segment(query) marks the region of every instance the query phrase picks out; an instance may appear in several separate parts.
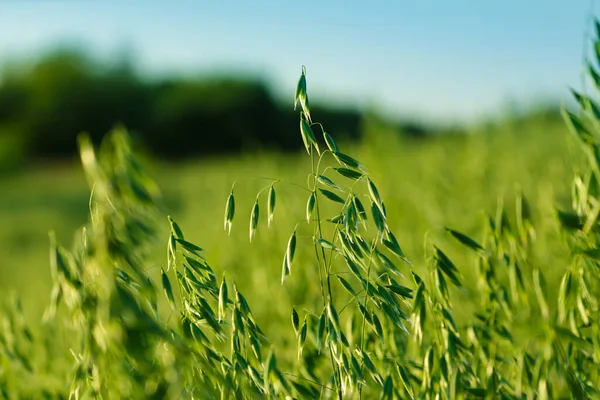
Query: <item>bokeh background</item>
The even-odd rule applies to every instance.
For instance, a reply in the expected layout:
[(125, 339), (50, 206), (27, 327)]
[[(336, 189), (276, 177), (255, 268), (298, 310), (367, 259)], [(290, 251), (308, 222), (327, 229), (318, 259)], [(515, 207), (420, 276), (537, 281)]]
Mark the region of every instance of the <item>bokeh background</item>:
[[(322, 123), (344, 150), (367, 166), (386, 202), (391, 226), (410, 260), (422, 267), (425, 233), (444, 245), (444, 225), (479, 237), (484, 213), (493, 213), (499, 201), (511, 205), (517, 190), (522, 190), (533, 205), (540, 232), (541, 260), (554, 261), (564, 255), (552, 215), (552, 206), (568, 197), (577, 153), (558, 109), (568, 101), (568, 87), (582, 87), (581, 71), (593, 25), (591, 18), (600, 8), (586, 1), (475, 1), (271, 2), (259, 1), (209, 1), (146, 2), (0, 1), (0, 298), (16, 291), (32, 319), (40, 316), (49, 297), (48, 232), (53, 229), (61, 242), (70, 245), (76, 229), (87, 221), (89, 190), (78, 161), (76, 139), (79, 132), (88, 132), (96, 143), (114, 126), (121, 123), (133, 134), (137, 151), (162, 190), (164, 222), (154, 258), (147, 267), (157, 271), (166, 263), (167, 215), (173, 215), (193, 242), (207, 249), (212, 266), (232, 277), (254, 306), (258, 321), (271, 330), (288, 323), (289, 304), (300, 307), (318, 292), (311, 263), (300, 264), (284, 287), (280, 285), (281, 262), (289, 234), (303, 217), (306, 194), (281, 185), (274, 225), (267, 230), (264, 214), (254, 243), (248, 244), (248, 221), (256, 192), (269, 183), (260, 177), (276, 178), (303, 184), (310, 169), (298, 128), (299, 115), (293, 109), (293, 93), (303, 64), (306, 68), (313, 119)], [(231, 237), (222, 230), (225, 201), (235, 180), (238, 212)], [(450, 246), (447, 251), (456, 258), (468, 279), (472, 265)], [(310, 252), (309, 230), (300, 234), (306, 245), (298, 251)]]

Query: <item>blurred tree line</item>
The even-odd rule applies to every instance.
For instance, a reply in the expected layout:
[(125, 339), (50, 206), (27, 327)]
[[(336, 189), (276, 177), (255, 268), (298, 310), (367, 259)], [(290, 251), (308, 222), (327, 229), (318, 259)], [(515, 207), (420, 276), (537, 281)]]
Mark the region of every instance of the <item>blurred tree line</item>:
[[(279, 104), (262, 82), (235, 78), (197, 79), (181, 77), (170, 77), (158, 80), (143, 79), (130, 62), (124, 61), (108, 66), (92, 59), (86, 52), (72, 48), (62, 48), (53, 51), (32, 62), (5, 63), (0, 74), (0, 158), (61, 157), (76, 154), (76, 136), (83, 131), (88, 132), (96, 142), (117, 123), (122, 123), (138, 136), (152, 154), (166, 158), (178, 158), (200, 154), (233, 152), (257, 146), (285, 150), (301, 148), (302, 142), (298, 133), (298, 115), (292, 111), (291, 103)], [(313, 106), (314, 114), (338, 138), (355, 139), (359, 136), (361, 115), (358, 111), (333, 109)]]
[[(60, 47), (34, 60), (4, 62), (0, 70), (0, 169), (34, 158), (69, 157), (76, 154), (76, 135), (86, 130), (97, 143), (115, 125), (121, 123), (136, 135), (151, 154), (168, 160), (197, 155), (230, 153), (258, 147), (282, 150), (302, 149), (297, 112), (293, 112), (291, 101), (282, 104), (275, 99), (262, 81), (235, 77), (194, 78), (178, 76), (155, 79), (144, 78), (126, 56), (111, 63), (97, 61), (80, 47)], [(376, 110), (363, 113), (357, 110), (317, 106), (312, 103), (313, 114), (339, 140), (353, 140), (368, 134), (370, 126), (379, 124)], [(399, 123), (386, 121), (393, 131), (415, 139), (443, 133), (464, 132), (464, 126), (459, 129), (431, 129), (414, 122)], [(553, 106), (536, 113), (529, 108), (509, 117), (516, 124), (520, 119), (543, 118), (561, 119), (557, 108)]]

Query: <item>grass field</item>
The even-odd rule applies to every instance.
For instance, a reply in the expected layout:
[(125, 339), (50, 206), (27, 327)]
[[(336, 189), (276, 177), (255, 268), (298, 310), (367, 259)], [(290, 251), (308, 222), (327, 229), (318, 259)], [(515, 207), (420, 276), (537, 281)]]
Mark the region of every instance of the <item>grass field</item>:
[[(0, 183), (0, 400), (217, 399), (439, 400), (496, 399), (509, 400), (600, 399), (600, 70), (600, 20), (588, 17), (580, 88), (566, 88), (560, 111), (539, 108), (468, 126), (424, 129), (387, 122), (372, 109), (364, 114), (309, 106), (307, 67), (303, 66), (286, 116), (262, 84), (205, 84), (192, 80), (144, 81), (128, 63), (98, 74), (84, 57), (59, 53), (22, 74), (21, 68), (6, 68), (7, 80), (1, 82)], [(44, 154), (69, 154), (69, 136), (81, 129), (89, 129), (75, 139), (78, 159), (37, 159)], [(295, 136), (298, 150), (290, 153), (250, 144), (275, 142), (287, 149)], [(115, 113), (127, 122), (99, 137)], [(212, 154), (191, 158), (172, 159), (183, 154)], [(286, 125), (297, 117), (296, 134)], [(244, 153), (232, 154), (232, 149), (247, 146)], [(502, 84), (502, 71), (494, 83)]]
[[(568, 197), (573, 168), (573, 141), (562, 121), (540, 119), (519, 123), (505, 122), (462, 135), (422, 140), (405, 139), (384, 126), (369, 124), (363, 143), (351, 145), (350, 151), (368, 167), (389, 204), (390, 224), (408, 256), (416, 266), (424, 264), (423, 245), (427, 231), (437, 241), (448, 239), (442, 228), (449, 226), (477, 237), (481, 235), (485, 213), (493, 213), (500, 198), (510, 207), (514, 201), (517, 189), (521, 188), (532, 204), (540, 229), (538, 248), (542, 260), (551, 260), (565, 251), (558, 237), (552, 208), (555, 203)], [(312, 282), (310, 267), (283, 286), (279, 283), (281, 258), (289, 235), (297, 221), (302, 220), (306, 194), (296, 188), (281, 186), (275, 225), (267, 230), (263, 214), (255, 243), (249, 244), (247, 222), (256, 192), (269, 182), (256, 177), (273, 177), (302, 184), (306, 181), (307, 159), (302, 155), (248, 154), (241, 157), (202, 160), (177, 164), (149, 163), (148, 167), (162, 191), (164, 215), (173, 215), (192, 240), (208, 250), (208, 257), (217, 270), (224, 271), (237, 282), (252, 303), (271, 306), (255, 311), (260, 321), (288, 327), (288, 304), (301, 305), (318, 292), (306, 288), (304, 282)], [(0, 290), (19, 292), (26, 308), (38, 317), (45, 305), (51, 288), (48, 255), (48, 231), (55, 230), (62, 243), (71, 244), (76, 229), (87, 221), (89, 192), (80, 165), (74, 163), (33, 167), (15, 174), (1, 177), (0, 216)], [(223, 229), (222, 212), (233, 181), (239, 192), (238, 219), (229, 238)], [(158, 241), (155, 259), (166, 263), (163, 241)], [(268, 299), (280, 298), (281, 309), (274, 308)], [(463, 273), (467, 274), (473, 263), (464, 259)], [(450, 246), (448, 252), (459, 259), (463, 255)], [(167, 234), (168, 224), (165, 217), (162, 238)]]
[[(569, 250), (560, 234), (554, 205), (570, 206), (571, 182), (581, 158), (578, 146), (561, 119), (532, 117), (527, 119), (501, 121), (465, 132), (422, 139), (409, 139), (375, 119), (365, 120), (363, 141), (359, 143), (339, 143), (344, 150), (367, 166), (370, 177), (376, 182), (387, 208), (387, 223), (418, 273), (426, 276), (428, 271), (424, 253), (425, 238), (439, 246), (455, 263), (464, 279), (464, 288), (453, 292), (453, 315), (460, 327), (474, 324), (482, 300), (474, 256), (457, 245), (443, 228), (450, 227), (482, 241), (486, 215), (495, 215), (498, 204), (504, 205), (512, 222), (517, 194), (522, 192), (530, 202), (537, 237), (531, 251), (536, 266), (542, 268), (548, 287), (548, 299), (555, 299), (560, 280), (569, 262)], [(185, 238), (207, 250), (206, 255), (217, 276), (224, 274), (248, 300), (257, 323), (279, 351), (280, 365), (293, 369), (296, 346), (290, 315), (291, 307), (303, 314), (319, 308), (322, 301), (317, 264), (311, 254), (313, 233), (304, 221), (308, 193), (297, 185), (304, 185), (310, 165), (305, 153), (298, 154), (256, 153), (227, 158), (206, 159), (175, 164), (145, 160), (147, 169), (161, 189), (160, 208), (162, 226), (156, 233), (157, 239), (143, 268), (157, 283), (167, 264), (166, 246), (170, 228), (166, 215), (173, 216), (185, 233)], [(0, 177), (0, 290), (4, 299), (12, 292), (21, 298), (27, 319), (37, 324), (48, 303), (52, 286), (48, 254), (50, 230), (54, 230), (60, 242), (68, 246), (74, 239), (75, 232), (88, 218), (89, 191), (81, 166), (74, 162), (57, 165), (39, 165)], [(515, 349), (523, 347), (540, 333), (542, 318), (539, 308), (534, 307), (529, 311), (516, 314), (511, 323)], [(258, 191), (269, 188), (273, 179), (277, 179), (277, 205), (272, 226), (267, 228), (266, 189), (259, 198), (262, 209), (256, 234), (250, 244), (248, 236), (251, 209)], [(291, 276), (281, 285), (281, 263), (290, 235), (297, 225), (298, 246)], [(223, 228), (223, 210), (234, 181), (236, 197), (236, 216), (230, 236)], [(68, 352), (69, 332), (55, 332), (53, 350)], [(338, 290), (334, 297), (340, 305), (352, 299)], [(161, 309), (169, 321), (174, 315), (161, 300)], [(322, 207), (322, 218), (333, 217), (332, 208)], [(54, 373), (47, 373), (54, 385), (60, 388), (61, 382)], [(551, 312), (556, 311), (556, 302), (550, 301)], [(525, 280), (531, 285), (531, 278), (528, 271)]]

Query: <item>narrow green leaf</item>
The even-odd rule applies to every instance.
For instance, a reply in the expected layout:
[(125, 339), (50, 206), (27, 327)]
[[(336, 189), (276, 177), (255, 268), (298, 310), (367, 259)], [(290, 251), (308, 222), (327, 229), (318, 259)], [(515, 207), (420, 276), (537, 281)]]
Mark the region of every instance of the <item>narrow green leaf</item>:
[(307, 335), (307, 322), (306, 317), (304, 320), (298, 336), (298, 360), (301, 357), (303, 348)]
[(342, 167), (337, 167), (339, 168), (334, 168), (339, 174), (347, 178), (351, 179), (356, 180), (360, 179), (363, 175), (362, 173), (351, 169)]
[[(588, 97), (578, 92), (571, 88), (570, 90), (573, 96), (579, 104), (582, 109), (587, 110), (591, 110), (593, 114), (596, 119), (600, 119), (600, 106), (594, 101)], [(598, 42), (597, 47), (599, 43)]]
[(354, 235), (354, 240), (361, 249), (364, 254), (371, 254), (371, 248), (372, 244), (368, 244), (360, 235), (356, 235), (355, 237)]
[(310, 196), (307, 202), (306, 210), (306, 214), (307, 222), (310, 222), (311, 220), (314, 209), (316, 198), (314, 191)]
[(268, 195), (268, 203), (267, 207), (268, 213), (268, 226), (270, 227), (273, 218), (276, 202), (276, 193), (274, 189), (274, 188), (273, 184), (270, 188)]
[(382, 214), (380, 209), (375, 202), (371, 202), (371, 213), (373, 217), (373, 220), (379, 232), (379, 233), (383, 235), (387, 230), (386, 221), (385, 223), (385, 218)]
[(367, 182), (369, 193), (370, 196), (372, 201), (377, 205), (380, 210), (382, 215), (385, 217), (386, 213), (381, 200), (379, 192), (377, 188), (371, 179), (367, 178)]
[(333, 153), (335, 153), (339, 151), (338, 147), (333, 138), (327, 132), (323, 130), (323, 136), (325, 141), (327, 145), (329, 150)]
[(261, 346), (259, 341), (256, 337), (251, 335), (249, 339), (252, 350), (256, 358), (259, 362), (262, 362), (262, 357)]
[(287, 258), (290, 264), (290, 266), (294, 258), (296, 247), (296, 232), (295, 229), (289, 240), (286, 252)]
[(200, 256), (200, 252), (204, 251), (205, 250), (196, 245), (190, 242), (186, 241), (185, 240), (176, 238), (175, 241), (179, 244), (186, 250), (190, 252), (199, 256)]
[(586, 108), (588, 104), (589, 98), (583, 95), (571, 87), (569, 90), (581, 108)]
[(244, 296), (237, 289), (234, 283), (234, 290), (236, 298), (236, 301), (244, 315), (248, 316), (251, 315), (251, 311), (249, 306)]
[[(341, 353), (341, 356), (342, 362), (340, 366), (341, 367), (340, 369), (344, 371), (349, 372), (350, 371), (350, 367), (348, 359), (345, 353)], [(338, 364), (339, 366), (339, 361)]]
[(413, 290), (407, 287), (402, 286), (395, 283), (393, 284), (385, 286), (393, 292), (404, 298), (411, 299), (413, 298), (412, 293)]
[(406, 391), (409, 395), (411, 399), (414, 399), (414, 396), (412, 387), (409, 376), (405, 368), (398, 362), (396, 362), (396, 364), (399, 376), (402, 383)]
[(298, 396), (294, 398), (315, 399), (319, 397), (319, 391), (316, 387), (307, 385), (305, 382), (301, 383), (293, 381), (292, 380), (292, 384), (298, 395)]
[(348, 203), (346, 210), (344, 221), (345, 229), (347, 233), (354, 232), (358, 231), (358, 214), (355, 206), (354, 201)]
[(251, 212), (250, 227), (249, 233), (250, 243), (256, 232), (257, 224), (258, 226), (259, 214), (259, 206), (258, 201), (256, 201), (253, 207)]
[(362, 203), (358, 197), (354, 196), (353, 198), (353, 202), (357, 212), (358, 217), (361, 221), (365, 221), (367, 220), (367, 216), (366, 211)]
[(228, 300), (228, 291), (224, 275), (219, 289), (219, 299), (218, 306), (219, 320), (222, 321), (225, 319), (226, 308)]
[(295, 252), (296, 244), (296, 231), (294, 231), (288, 242), (287, 250), (284, 256), (282, 271), (281, 283), (283, 284), (291, 272), (291, 264), (293, 260)]
[(332, 218), (327, 219), (326, 221), (330, 222), (337, 225), (342, 223), (344, 222), (344, 218), (342, 215), (338, 215)]
[(211, 342), (208, 338), (200, 328), (195, 324), (195, 323), (190, 325), (191, 333), (195, 341), (203, 343), (208, 344)]
[(171, 216), (168, 216), (168, 220), (169, 220), (171, 226), (171, 230), (175, 235), (176, 238), (180, 239), (184, 239), (184, 235), (181, 229), (177, 223), (173, 220)]
[(375, 366), (367, 352), (362, 351), (359, 349), (355, 349), (355, 353), (361, 358), (362, 358), (364, 365), (369, 371), (374, 379), (380, 383), (382, 383), (381, 379), (376, 378), (379, 374)]
[(338, 230), (338, 237), (342, 245), (342, 247), (346, 255), (356, 260), (360, 259), (363, 255), (362, 249), (358, 245), (355, 238), (350, 239), (350, 235), (342, 230)]
[(362, 279), (362, 275), (357, 265), (351, 260), (347, 257), (345, 257), (346, 262), (352, 272), (357, 278)]
[(391, 308), (396, 309), (397, 307), (397, 303), (395, 299), (390, 292), (385, 286), (377, 284), (376, 289), (377, 293), (379, 296), (381, 301), (389, 304)]
[(375, 249), (374, 251), (378, 259), (380, 264), (384, 267), (390, 272), (396, 275), (401, 275), (400, 272), (393, 262), (384, 254), (379, 251), (380, 250)]
[(392, 399), (393, 397), (393, 383), (392, 379), (390, 375), (388, 375), (385, 380), (383, 386), (382, 395), (381, 393), (380, 399)]
[(573, 131), (583, 142), (587, 144), (591, 144), (595, 141), (592, 133), (588, 129), (581, 121), (576, 115), (568, 111), (563, 111), (569, 125)]
[(331, 250), (333, 251), (337, 249), (332, 243), (325, 239), (321, 238), (315, 238), (315, 241), (322, 247), (327, 250)]
[(232, 223), (235, 212), (235, 202), (233, 193), (233, 189), (228, 197), (225, 210), (225, 216), (224, 229), (228, 231), (228, 235), (229, 235), (231, 231)]
[(559, 327), (558, 325), (553, 328), (557, 334), (565, 339), (574, 343), (581, 347), (587, 348), (591, 348), (592, 343), (584, 338), (577, 336), (567, 329)]
[(339, 323), (339, 317), (337, 312), (331, 301), (330, 301), (327, 306), (327, 310), (329, 319), (331, 322), (338, 336), (339, 337), (341, 333), (341, 329)]
[(445, 279), (442, 273), (441, 269), (437, 268), (434, 273), (436, 289), (437, 289), (440, 296), (443, 301), (445, 301), (445, 305), (449, 304), (449, 294), (447, 284)]
[(352, 168), (358, 168), (360, 167), (360, 163), (358, 161), (351, 157), (343, 153), (339, 152), (332, 153), (336, 159), (340, 164), (345, 165)]
[(371, 324), (373, 324), (372, 316), (368, 311), (365, 306), (359, 303), (359, 310), (365, 319), (365, 320)]
[(356, 376), (358, 381), (362, 382), (366, 381), (365, 380), (362, 373), (361, 368), (358, 362), (352, 353), (350, 356), (350, 362), (352, 370)]
[(176, 253), (177, 243), (174, 235), (171, 233), (169, 237), (168, 247), (167, 252), (167, 259), (168, 261), (167, 266), (167, 271), (175, 264), (176, 260)]
[(299, 316), (295, 309), (296, 308), (292, 308), (292, 321), (294, 329), (294, 330), (298, 335), (299, 323)]
[(271, 375), (276, 369), (276, 358), (274, 353), (272, 349), (271, 349), (267, 357), (267, 359), (265, 363), (265, 367), (263, 375), (263, 380), (264, 380), (263, 384), (266, 391), (268, 391), (270, 386), (270, 379)]
[(421, 286), (423, 281), (422, 282), (422, 278), (418, 275), (416, 273), (412, 272), (413, 279), (416, 285)]
[(239, 331), (240, 334), (243, 335), (245, 334), (245, 329), (243, 321), (242, 316), (238, 307), (234, 307), (233, 309), (232, 322), (233, 332)]
[(358, 295), (356, 293), (356, 292), (350, 283), (346, 280), (340, 276), (338, 275), (337, 277), (340, 282), (344, 288), (354, 296)]
[(549, 316), (549, 310), (547, 302), (546, 287), (542, 272), (539, 268), (534, 268), (533, 273), (533, 285), (536, 296), (540, 309), (542, 316), (544, 320), (548, 320)]
[(442, 315), (452, 329), (452, 331), (456, 333), (457, 331), (457, 327), (452, 316), (448, 310), (444, 307), (442, 307)]
[(463, 285), (458, 277), (459, 271), (451, 260), (447, 257), (445, 253), (440, 250), (437, 246), (434, 246), (436, 263), (437, 267), (446, 274), (455, 285), (459, 287)]
[(345, 202), (341, 197), (334, 193), (328, 190), (319, 188), (319, 190), (324, 196), (333, 201), (339, 203), (344, 204)]
[(183, 288), (186, 293), (190, 294), (194, 292), (196, 291), (194, 290), (190, 287), (189, 280), (184, 277), (180, 272), (175, 269), (175, 274), (178, 281)]
[(397, 308), (393, 308), (386, 302), (381, 302), (381, 308), (384, 312), (396, 325), (398, 327), (402, 330), (407, 334), (409, 333), (404, 324), (401, 320), (408, 320), (408, 316)]
[(318, 148), (314, 134), (309, 122), (301, 115), (300, 124), (300, 128), (303, 141), (308, 154), (310, 154), (310, 150), (311, 146), (315, 146), (318, 153)]
[(317, 175), (316, 177), (317, 181), (326, 186), (339, 190), (341, 190), (341, 188), (337, 185), (329, 178), (323, 175)]
[(381, 338), (383, 344), (384, 340), (384, 334), (382, 325), (378, 317), (375, 313), (372, 313), (372, 322), (376, 332), (379, 337)]
[(572, 297), (573, 289), (571, 271), (567, 271), (564, 275), (561, 281), (559, 288), (558, 302), (559, 318), (558, 316), (559, 322), (563, 322), (565, 319), (567, 314), (569, 303)]
[(305, 74), (305, 68), (303, 67), (302, 73), (297, 84), (294, 102), (294, 110), (296, 110), (297, 103), (301, 103), (300, 104), (302, 111), (306, 116), (309, 121), (311, 121), (310, 113), (309, 104), (307, 93), (307, 88)]
[(161, 269), (162, 273), (161, 277), (162, 285), (164, 291), (168, 299), (172, 309), (174, 310), (176, 309), (173, 291), (172, 292), (172, 287), (169, 279), (164, 270)]
[(383, 243), (393, 254), (402, 259), (405, 260), (405, 256), (394, 235), (388, 230), (385, 232), (389, 239), (383, 239), (382, 241)]
[(466, 246), (476, 251), (481, 251), (487, 253), (487, 251), (478, 243), (477, 242), (466, 235), (462, 233), (452, 229), (445, 227), (446, 231), (448, 232), (461, 243)]
[(325, 331), (326, 323), (325, 313), (323, 312), (320, 317), (318, 323), (317, 333), (316, 338), (318, 353), (320, 354), (322, 345), (323, 343), (323, 339)]
[(600, 88), (600, 75), (595, 69), (592, 64), (588, 64), (587, 66), (587, 70), (594, 83), (596, 87), (596, 88)]
[(296, 110), (296, 107), (298, 103), (299, 103), (301, 98), (306, 97), (306, 78), (303, 69), (303, 71), (297, 83), (294, 99), (294, 110)]
[(281, 284), (282, 284), (286, 281), (289, 276), (291, 272), (291, 269), (287, 253), (284, 256), (284, 258), (282, 267)]

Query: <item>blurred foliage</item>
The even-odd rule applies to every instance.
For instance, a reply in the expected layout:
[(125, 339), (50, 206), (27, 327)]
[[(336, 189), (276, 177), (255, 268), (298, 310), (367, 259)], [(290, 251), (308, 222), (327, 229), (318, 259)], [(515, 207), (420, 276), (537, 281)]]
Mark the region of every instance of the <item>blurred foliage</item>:
[[(170, 75), (159, 79), (142, 76), (127, 54), (110, 61), (94, 58), (84, 48), (67, 46), (56, 48), (34, 59), (5, 59), (0, 68), (0, 172), (32, 159), (73, 157), (76, 153), (76, 135), (86, 131), (97, 144), (102, 136), (116, 125), (123, 124), (136, 136), (149, 153), (163, 159), (178, 159), (209, 154), (230, 154), (250, 150), (292, 151), (302, 148), (302, 140), (297, 136), (298, 122), (289, 103), (282, 104), (275, 98), (264, 81), (248, 77), (222, 75), (195, 77)], [(414, 119), (387, 121), (375, 110), (362, 111), (316, 104), (312, 106), (313, 112), (318, 113), (324, 126), (340, 140), (364, 139), (365, 126), (382, 123), (393, 126), (395, 134), (411, 139), (421, 139), (445, 133), (464, 133), (464, 127), (434, 128)], [(517, 127), (529, 121), (559, 121), (560, 115), (556, 106), (534, 111), (526, 107), (524, 113), (517, 110), (507, 117)], [(490, 128), (497, 124), (495, 120), (490, 122)]]
[[(237, 77), (194, 78), (169, 76), (163, 79), (147, 79), (141, 76), (132, 64), (126, 60), (110, 63), (99, 62), (79, 48), (59, 48), (33, 61), (6, 62), (0, 72), (0, 164), (10, 164), (32, 157), (40, 158), (70, 156), (75, 154), (76, 135), (85, 130), (96, 144), (105, 132), (118, 124), (124, 124), (141, 138), (148, 151), (162, 158), (178, 158), (203, 154), (230, 153), (253, 148), (266, 148), (278, 150), (292, 150), (302, 147), (302, 142), (296, 135), (298, 123), (289, 105), (279, 105), (264, 82)], [(355, 110), (318, 107), (314, 110), (323, 116), (323, 122), (342, 139), (358, 137), (361, 114)]]

